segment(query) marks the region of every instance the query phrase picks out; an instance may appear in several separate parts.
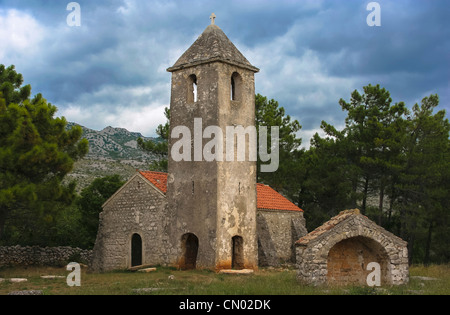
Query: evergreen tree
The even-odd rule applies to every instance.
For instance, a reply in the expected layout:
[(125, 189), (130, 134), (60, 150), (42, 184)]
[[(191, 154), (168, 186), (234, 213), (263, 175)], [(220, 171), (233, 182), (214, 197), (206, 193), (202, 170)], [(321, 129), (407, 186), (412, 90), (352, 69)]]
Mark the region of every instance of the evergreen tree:
[(348, 143), (343, 132), (339, 132), (332, 126), (322, 121), (321, 128), (325, 131), (326, 135), (323, 139), (316, 133), (311, 140), (311, 147), (302, 157), (299, 164), (299, 168), (303, 171), (297, 173), (300, 184), (300, 188), (298, 194), (298, 203), (301, 208), (305, 210), (305, 216), (308, 230), (311, 231), (344, 209), (354, 207), (353, 201), (357, 198), (353, 196), (352, 185), (352, 181), (355, 175), (352, 164), (348, 162)]
[(355, 194), (361, 186), (362, 190), (362, 212), (366, 212), (368, 195), (372, 192), (378, 196), (378, 221), (380, 225), (383, 211), (384, 197), (392, 178), (392, 171), (398, 167), (400, 150), (402, 138), (404, 134), (404, 117), (408, 111), (403, 101), (392, 105), (392, 100), (388, 91), (378, 85), (374, 86), (370, 85), (363, 87), (365, 93), (361, 95), (356, 89), (351, 95), (351, 99), (349, 103), (341, 99), (339, 103), (343, 110), (347, 110), (346, 126), (343, 132), (349, 145), (347, 155), (353, 166), (360, 171), (354, 173), (356, 177), (351, 180)]
[(88, 143), (86, 139), (80, 140), (82, 132), (81, 127), (74, 127), (70, 130), (66, 130), (67, 121), (63, 118), (54, 118), (57, 108), (48, 102), (39, 94), (30, 100), (31, 88), (28, 84), (22, 87), (23, 79), (22, 75), (16, 73), (14, 66), (6, 67), (0, 64), (0, 218), (0, 240), (4, 239), (5, 229), (7, 222), (10, 236), (14, 234), (19, 238), (32, 240), (38, 243), (38, 235), (41, 228), (53, 221), (55, 204), (59, 202), (71, 203), (74, 197), (74, 191), (75, 185), (63, 186), (62, 181), (65, 175), (71, 171), (75, 160), (80, 158), (86, 154), (88, 149)]
[(439, 105), (439, 99), (437, 95), (432, 95), (423, 99), (420, 106), (415, 103), (412, 115), (409, 119), (408, 132), (404, 146), (405, 162), (401, 170), (397, 187), (399, 194), (398, 206), (400, 211), (400, 234), (408, 243), (411, 258), (417, 257), (417, 261), (429, 263), (431, 259), (431, 249), (436, 246), (441, 255), (435, 259), (448, 261), (450, 254), (450, 249), (447, 242), (450, 229), (449, 225), (450, 221), (449, 201), (450, 183), (450, 142), (449, 138), (450, 128), (449, 120), (445, 118), (445, 110), (433, 114), (434, 109)]
[(81, 214), (80, 221), (80, 225), (86, 237), (84, 247), (90, 248), (94, 245), (97, 234), (99, 222), (99, 215), (102, 210), (102, 205), (124, 184), (119, 175), (114, 175), (96, 179), (87, 187), (83, 189), (77, 202)]
[(295, 172), (292, 171), (295, 168), (302, 153), (299, 148), (301, 144), (302, 139), (297, 137), (297, 133), (302, 127), (297, 120), (292, 120), (289, 114), (287, 115), (284, 108), (279, 106), (279, 104), (276, 100), (265, 97), (257, 93), (255, 99), (256, 119), (255, 124), (258, 136), (260, 126), (266, 126), (268, 133), (267, 142), (267, 147), (270, 148), (271, 131), (271, 127), (279, 127), (279, 165), (278, 170), (272, 173), (266, 173), (260, 172), (261, 161), (258, 156), (257, 165), (257, 178), (259, 182), (263, 182), (269, 185), (278, 191), (284, 191), (288, 194), (295, 189)]

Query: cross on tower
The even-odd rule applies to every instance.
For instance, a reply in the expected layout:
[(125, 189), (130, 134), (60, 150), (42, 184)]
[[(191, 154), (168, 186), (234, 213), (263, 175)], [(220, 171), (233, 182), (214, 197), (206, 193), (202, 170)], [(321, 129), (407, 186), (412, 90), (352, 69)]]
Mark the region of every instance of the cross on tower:
[(210, 17), (211, 21), (211, 25), (214, 25), (215, 24), (215, 20), (216, 16), (213, 12)]

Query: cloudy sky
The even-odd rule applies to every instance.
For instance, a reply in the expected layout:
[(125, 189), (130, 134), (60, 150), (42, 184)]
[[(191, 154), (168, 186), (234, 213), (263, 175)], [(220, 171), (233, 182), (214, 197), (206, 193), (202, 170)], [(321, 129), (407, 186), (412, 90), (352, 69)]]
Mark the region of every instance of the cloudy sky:
[(166, 71), (196, 39), (210, 23), (209, 15), (213, 12), (217, 15), (216, 23), (252, 64), (262, 70), (256, 76), (256, 92), (279, 101), (289, 115), (299, 120), (303, 127), (299, 135), (307, 146), (312, 133), (318, 132), (322, 119), (341, 129), (345, 116), (338, 103), (340, 97), (349, 100), (351, 92), (368, 84), (378, 84), (390, 91), (394, 102), (404, 101), (410, 108), (424, 97), (436, 93), (440, 95), (440, 108), (450, 112), (450, 27), (448, 21), (450, 9), (449, 0), (379, 0), (381, 26), (367, 26), (367, 16), (372, 12), (367, 10), (368, 1), (362, 0), (174, 0), (170, 1), (118, 0), (78, 0), (81, 10), (81, 27), (67, 25), (69, 0), (0, 0), (0, 63), (8, 66), (12, 64), (23, 74), (26, 84), (31, 84), (33, 94), (40, 93), (59, 109), (58, 115), (93, 129), (100, 130), (109, 125), (139, 132), (146, 136), (154, 136), (156, 126), (164, 121), (163, 108), (169, 106), (171, 74)]

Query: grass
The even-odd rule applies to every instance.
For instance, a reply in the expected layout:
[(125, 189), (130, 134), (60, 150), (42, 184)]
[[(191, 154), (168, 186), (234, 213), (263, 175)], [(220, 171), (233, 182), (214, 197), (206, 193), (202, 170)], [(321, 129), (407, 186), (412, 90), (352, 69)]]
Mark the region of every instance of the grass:
[[(270, 269), (262, 268), (252, 275), (235, 275), (219, 274), (206, 270), (181, 271), (170, 268), (160, 267), (155, 272), (145, 273), (122, 271), (98, 274), (89, 273), (82, 269), (80, 287), (68, 287), (65, 278), (55, 279), (42, 279), (40, 275), (58, 275), (67, 277), (70, 272), (63, 268), (33, 267), (26, 267), (4, 268), (0, 269), (0, 278), (28, 278), (27, 282), (20, 283), (0, 282), (0, 296), (13, 291), (32, 290), (42, 290), (45, 295), (126, 295), (141, 294), (164, 295), (344, 295), (369, 295), (373, 294), (392, 295), (450, 295), (450, 265), (433, 265), (428, 267), (420, 266), (411, 266), (410, 271), (410, 283), (402, 286), (388, 286), (379, 288), (359, 287), (318, 287), (303, 285), (297, 282), (295, 269)], [(439, 280), (426, 280), (417, 277), (435, 278)]]

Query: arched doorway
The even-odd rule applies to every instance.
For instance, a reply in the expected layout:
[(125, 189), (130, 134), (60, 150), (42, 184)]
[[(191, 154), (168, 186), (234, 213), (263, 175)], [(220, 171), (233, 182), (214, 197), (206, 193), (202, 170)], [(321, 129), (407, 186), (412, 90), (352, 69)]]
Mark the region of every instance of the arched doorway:
[(232, 239), (232, 268), (235, 269), (243, 269), (244, 267), (244, 257), (243, 242), (243, 238), (240, 236), (234, 236)]
[(142, 239), (140, 235), (136, 233), (132, 235), (131, 244), (131, 266), (137, 266), (142, 265)]
[(378, 243), (372, 239), (366, 237), (358, 236), (343, 240), (335, 244), (329, 251), (327, 261), (327, 283), (334, 285), (367, 285), (367, 277), (372, 270), (367, 270), (370, 263), (374, 262), (380, 264), (380, 273), (381, 285), (389, 284), (388, 256), (384, 248)]
[(191, 233), (187, 233), (182, 236), (181, 242), (183, 255), (180, 261), (180, 269), (185, 270), (192, 269), (196, 269), (196, 263), (198, 251), (199, 242), (197, 236)]

